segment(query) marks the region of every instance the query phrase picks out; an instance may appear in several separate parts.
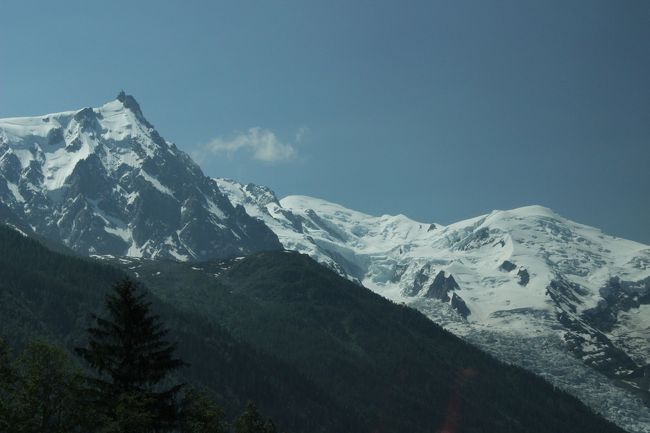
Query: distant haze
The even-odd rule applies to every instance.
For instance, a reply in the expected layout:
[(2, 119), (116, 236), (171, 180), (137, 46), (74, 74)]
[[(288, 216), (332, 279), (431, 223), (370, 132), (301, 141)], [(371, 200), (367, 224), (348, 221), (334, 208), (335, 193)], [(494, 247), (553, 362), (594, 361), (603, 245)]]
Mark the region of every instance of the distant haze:
[(207, 174), (267, 185), (281, 195), (300, 194), (323, 198), (370, 214), (403, 213), (418, 221), (448, 223), (491, 211), (535, 204), (544, 205), (571, 219), (629, 239), (650, 243), (650, 7), (648, 0), (450, 1), (179, 1), (45, 2), (4, 0), (0, 22), (0, 117), (27, 116), (104, 104), (123, 89), (137, 97), (145, 115), (165, 137), (196, 158)]

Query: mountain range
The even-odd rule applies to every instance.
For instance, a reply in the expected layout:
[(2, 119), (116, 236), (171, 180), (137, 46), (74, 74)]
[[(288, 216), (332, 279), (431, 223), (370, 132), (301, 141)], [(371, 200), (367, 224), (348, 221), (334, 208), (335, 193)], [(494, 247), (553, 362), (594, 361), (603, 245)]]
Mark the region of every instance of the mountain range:
[(500, 362), (438, 326), (412, 308), (397, 305), (323, 267), (305, 255), (293, 252), (265, 252), (234, 259), (193, 263), (120, 257), (121, 271), (112, 259), (98, 260), (54, 252), (16, 230), (0, 225), (0, 329), (15, 351), (37, 339), (70, 350), (87, 340), (86, 330), (114, 281), (136, 276), (147, 292), (143, 294), (170, 331), (166, 338), (176, 344), (177, 355), (190, 364), (170, 378), (207, 391), (225, 410), (226, 419), (231, 420), (250, 399), (277, 423), (280, 432), (295, 433), (383, 432), (387, 433), (449, 431), (474, 433), (503, 431), (521, 433), (586, 432), (623, 433), (622, 429), (597, 415), (576, 398), (523, 369)]
[[(102, 257), (150, 279), (139, 267), (167, 260), (195, 263), (246, 256), (257, 252), (288, 250), (303, 253), (350, 281), (392, 301), (418, 309), (436, 323), (507, 362), (523, 366), (578, 396), (595, 410), (632, 431), (650, 432), (650, 246), (606, 235), (598, 229), (575, 223), (540, 205), (500, 211), (448, 225), (414, 221), (403, 215), (374, 217), (323, 200), (304, 196), (290, 196), (279, 200), (270, 188), (221, 178), (209, 179), (184, 151), (162, 138), (144, 117), (136, 99), (122, 92), (117, 99), (99, 107), (35, 117), (0, 119), (0, 217), (15, 228), (82, 255)], [(196, 272), (207, 272), (203, 265)]]

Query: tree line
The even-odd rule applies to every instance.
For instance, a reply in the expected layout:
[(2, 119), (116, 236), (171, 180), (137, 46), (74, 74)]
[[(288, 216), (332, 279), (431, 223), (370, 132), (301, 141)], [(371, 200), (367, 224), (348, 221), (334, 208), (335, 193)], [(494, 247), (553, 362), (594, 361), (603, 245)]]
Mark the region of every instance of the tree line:
[(76, 366), (66, 351), (44, 342), (33, 342), (12, 360), (8, 345), (0, 338), (0, 431), (8, 433), (208, 433), (276, 433), (277, 429), (272, 421), (261, 416), (254, 404), (248, 403), (242, 414), (231, 425), (226, 421), (223, 411), (206, 392), (174, 381), (173, 372), (188, 365), (183, 361), (175, 357), (175, 345), (165, 339), (169, 332), (158, 316), (153, 313), (144, 293), (135, 282), (127, 279), (114, 285), (112, 292), (106, 297), (106, 311), (104, 316), (93, 316), (94, 325), (87, 330), (87, 342), (85, 346), (76, 348), (75, 352), (87, 367), (82, 370)]

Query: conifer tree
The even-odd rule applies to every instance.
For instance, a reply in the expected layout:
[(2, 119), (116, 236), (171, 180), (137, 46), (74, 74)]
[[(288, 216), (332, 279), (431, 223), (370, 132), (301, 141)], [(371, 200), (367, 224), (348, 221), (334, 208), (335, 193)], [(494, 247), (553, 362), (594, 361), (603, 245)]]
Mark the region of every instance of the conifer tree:
[[(165, 381), (172, 372), (185, 364), (174, 356), (175, 346), (164, 339), (169, 334), (158, 316), (151, 313), (151, 305), (133, 281), (127, 279), (116, 284), (106, 300), (107, 317), (93, 316), (96, 325), (88, 329), (89, 341), (86, 347), (75, 350), (96, 372), (97, 376), (88, 378), (90, 400), (111, 425), (129, 424), (137, 421), (139, 433), (169, 431), (178, 425), (178, 412), (176, 397), (183, 384), (165, 385)], [(124, 401), (138, 401), (138, 413), (125, 413)]]

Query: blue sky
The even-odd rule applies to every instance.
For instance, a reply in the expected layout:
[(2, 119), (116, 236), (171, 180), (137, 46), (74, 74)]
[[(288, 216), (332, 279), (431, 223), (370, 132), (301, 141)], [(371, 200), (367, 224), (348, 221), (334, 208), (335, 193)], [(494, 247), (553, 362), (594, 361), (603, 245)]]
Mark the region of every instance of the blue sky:
[(371, 214), (402, 213), (424, 222), (448, 223), (494, 210), (541, 203), (574, 220), (601, 228), (610, 233), (650, 244), (650, 2), (645, 0), (449, 1), (164, 1), (112, 2), (3, 0), (0, 18), (0, 117), (31, 115), (99, 105), (115, 97), (121, 88), (137, 97), (146, 116), (166, 138), (197, 158), (207, 174), (269, 185), (280, 195), (303, 194), (324, 198)]

